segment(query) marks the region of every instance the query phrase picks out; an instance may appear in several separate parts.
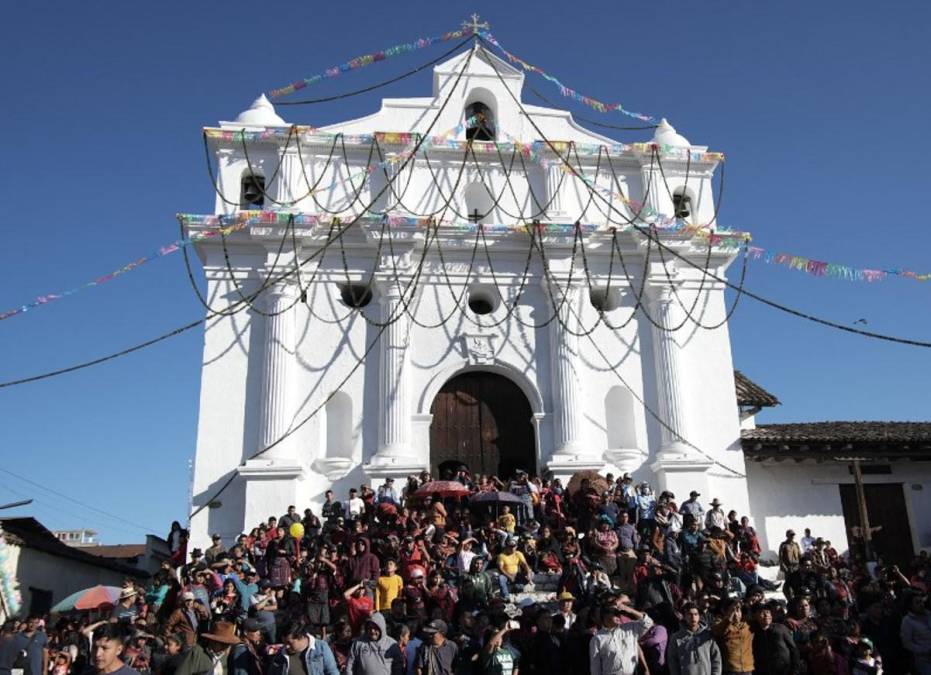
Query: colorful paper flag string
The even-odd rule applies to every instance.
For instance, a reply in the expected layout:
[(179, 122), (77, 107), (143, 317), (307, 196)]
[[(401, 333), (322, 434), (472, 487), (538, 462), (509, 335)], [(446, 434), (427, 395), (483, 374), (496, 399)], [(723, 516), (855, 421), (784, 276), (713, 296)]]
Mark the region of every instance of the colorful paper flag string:
[(510, 62), (518, 65), (525, 71), (536, 73), (556, 86), (562, 96), (575, 100), (601, 113), (617, 112), (635, 119), (653, 124), (658, 124), (659, 120), (652, 116), (627, 110), (619, 103), (606, 103), (579, 93), (575, 90), (566, 86), (559, 80), (542, 69), (525, 61), (502, 47), (501, 45), (491, 33), (482, 30), (479, 35), (487, 42), (501, 51)]
[(345, 72), (356, 70), (392, 57), (426, 48), (435, 44), (468, 37), (474, 34), (472, 27), (466, 27), (460, 30), (448, 32), (438, 36), (422, 38), (412, 42), (404, 43), (365, 55), (359, 56), (341, 64), (328, 69), (322, 73), (296, 81), (288, 85), (268, 91), (267, 96), (272, 99), (284, 96), (326, 79), (336, 77)]

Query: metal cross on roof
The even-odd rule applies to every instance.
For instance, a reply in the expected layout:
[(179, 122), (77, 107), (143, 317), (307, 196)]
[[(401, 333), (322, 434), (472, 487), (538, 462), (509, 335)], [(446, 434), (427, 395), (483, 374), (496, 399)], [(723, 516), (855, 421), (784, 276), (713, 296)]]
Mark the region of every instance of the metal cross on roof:
[(478, 34), (479, 30), (482, 29), (486, 30), (490, 29), (490, 25), (486, 22), (480, 22), (480, 16), (476, 13), (471, 14), (471, 22), (467, 21), (463, 21), (462, 24), (463, 29), (470, 30), (474, 34)]

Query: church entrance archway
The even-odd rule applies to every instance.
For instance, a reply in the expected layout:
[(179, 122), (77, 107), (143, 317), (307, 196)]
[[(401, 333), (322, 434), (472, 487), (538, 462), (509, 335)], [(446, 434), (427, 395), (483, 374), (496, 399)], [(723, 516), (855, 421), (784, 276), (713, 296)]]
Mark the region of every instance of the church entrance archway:
[(430, 429), (430, 460), (432, 475), (444, 478), (460, 464), (464, 464), (473, 475), (494, 474), (503, 479), (511, 478), (518, 468), (536, 474), (535, 440), (531, 406), (523, 392), (513, 381), (501, 375), (483, 371), (474, 371), (457, 375), (445, 383), (432, 402), (430, 412), (433, 417)]

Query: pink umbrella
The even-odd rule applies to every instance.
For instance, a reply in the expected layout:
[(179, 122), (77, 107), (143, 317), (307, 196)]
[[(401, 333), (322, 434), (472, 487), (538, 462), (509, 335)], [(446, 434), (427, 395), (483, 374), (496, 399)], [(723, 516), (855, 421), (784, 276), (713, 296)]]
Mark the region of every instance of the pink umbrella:
[(82, 592), (81, 596), (75, 601), (74, 608), (80, 610), (88, 610), (99, 609), (105, 606), (116, 606), (122, 589), (118, 587), (97, 585)]

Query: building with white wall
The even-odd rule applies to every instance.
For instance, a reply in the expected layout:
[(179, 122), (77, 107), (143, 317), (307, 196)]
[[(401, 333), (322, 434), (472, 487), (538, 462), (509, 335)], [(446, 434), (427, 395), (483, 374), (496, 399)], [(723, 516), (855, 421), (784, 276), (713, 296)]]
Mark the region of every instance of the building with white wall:
[(931, 424), (924, 422), (815, 422), (809, 423), (755, 425), (743, 432), (743, 447), (747, 462), (751, 509), (764, 550), (777, 550), (788, 529), (793, 529), (801, 536), (804, 528), (810, 528), (813, 536), (830, 540), (839, 551), (863, 547), (860, 537), (861, 514), (857, 500), (854, 462), (858, 463), (864, 487), (864, 500), (875, 553), (900, 564), (907, 562), (914, 553), (931, 547)]
[[(738, 406), (722, 282), (737, 253), (735, 241), (706, 236), (717, 228), (711, 185), (722, 155), (692, 144), (664, 121), (644, 143), (622, 144), (581, 127), (568, 112), (521, 103), (524, 75), (478, 46), (435, 66), (430, 97), (386, 100), (372, 115), (321, 128), (286, 123), (263, 96), (233, 121), (204, 130), (216, 165), (216, 213), (181, 216), (206, 272), (208, 304), (239, 309), (208, 316), (205, 333), (198, 434), (193, 486), (192, 545), (204, 545), (213, 531), (230, 538), (293, 505), (319, 505), (327, 488), (343, 498), (352, 486), (465, 462), (474, 473), (508, 474), (518, 467), (565, 478), (581, 468), (626, 473), (683, 497), (694, 489), (756, 519), (770, 548), (807, 502), (788, 487), (810, 480), (758, 453), (753, 414), (776, 400), (738, 376)], [(846, 545), (840, 496), (817, 503), (837, 544)], [(629, 220), (654, 229), (652, 236), (627, 226)]]
[[(11, 575), (0, 590), (0, 622), (11, 616), (23, 617), (29, 614), (46, 614), (52, 606), (76, 592), (98, 585), (121, 586), (126, 578), (145, 579), (148, 573), (117, 561), (92, 555), (85, 548), (68, 545), (32, 517), (0, 519), (0, 535), (5, 543), (2, 575)], [(19, 612), (10, 611), (11, 598), (6, 597), (5, 591), (14, 586), (18, 589), (20, 600)]]

